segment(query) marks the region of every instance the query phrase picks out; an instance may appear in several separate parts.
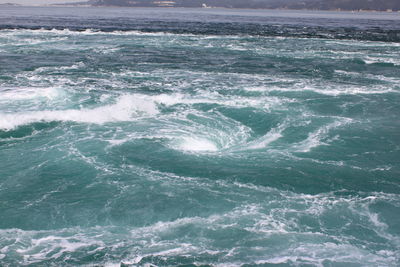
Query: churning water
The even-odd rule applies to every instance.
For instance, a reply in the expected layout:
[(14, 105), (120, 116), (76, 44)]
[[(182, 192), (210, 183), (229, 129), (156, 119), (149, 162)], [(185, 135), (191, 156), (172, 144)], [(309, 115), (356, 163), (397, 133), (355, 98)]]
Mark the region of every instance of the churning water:
[(73, 8), (1, 8), (0, 17), (0, 266), (32, 265), (37, 266), (118, 266), (122, 263), (128, 266), (243, 266), (366, 266), (398, 266), (400, 262), (400, 22), (398, 15), (319, 12), (167, 9)]

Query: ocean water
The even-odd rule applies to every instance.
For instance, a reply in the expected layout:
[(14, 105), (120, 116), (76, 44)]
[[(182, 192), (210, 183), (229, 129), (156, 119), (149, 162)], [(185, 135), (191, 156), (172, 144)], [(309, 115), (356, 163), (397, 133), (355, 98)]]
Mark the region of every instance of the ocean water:
[(0, 7), (0, 266), (400, 266), (400, 18), (399, 14), (240, 10), (85, 8), (12, 8)]

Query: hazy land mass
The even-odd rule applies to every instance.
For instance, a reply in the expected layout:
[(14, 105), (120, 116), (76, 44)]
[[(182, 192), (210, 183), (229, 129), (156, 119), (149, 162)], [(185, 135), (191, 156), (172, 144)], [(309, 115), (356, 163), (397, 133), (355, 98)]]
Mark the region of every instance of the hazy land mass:
[(299, 0), (249, 0), (245, 1), (241, 0), (168, 0), (164, 1), (160, 0), (90, 0), (90, 1), (76, 3), (81, 5), (104, 6), (145, 7), (211, 7), (234, 8), (249, 8), (260, 9), (264, 8), (269, 9), (306, 9), (329, 10), (366, 10), (389, 11), (400, 11), (400, 0)]

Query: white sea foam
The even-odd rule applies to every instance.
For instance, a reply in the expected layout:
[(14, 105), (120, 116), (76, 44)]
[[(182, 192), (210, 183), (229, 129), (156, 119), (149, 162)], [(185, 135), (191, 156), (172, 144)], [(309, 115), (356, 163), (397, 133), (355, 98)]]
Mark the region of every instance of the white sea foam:
[(371, 253), (367, 250), (348, 244), (336, 244), (332, 242), (325, 242), (317, 245), (316, 244), (300, 243), (297, 247), (279, 252), (278, 255), (270, 258), (260, 259), (255, 261), (256, 264), (271, 264), (298, 263), (316, 266), (325, 266), (324, 262), (343, 263), (347, 263), (351, 262), (363, 265), (379, 265), (388, 263), (389, 262), (396, 262), (394, 257), (386, 259), (381, 256)]
[(228, 151), (234, 147), (243, 143), (247, 140), (252, 130), (233, 120), (219, 114), (204, 114), (191, 110), (189, 115), (185, 116), (178, 121), (174, 118), (169, 118), (169, 121), (164, 121), (164, 125), (159, 131), (158, 137), (169, 140), (166, 145), (170, 148), (187, 152), (203, 153)]
[(45, 67), (40, 67), (36, 69), (35, 69), (34, 73), (39, 73), (45, 71), (52, 71), (69, 70), (73, 70), (80, 69), (84, 67), (85, 67), (85, 63), (81, 62), (77, 62), (77, 63), (67, 66), (63, 66)]
[(363, 59), (366, 64), (370, 64), (385, 63), (392, 64), (396, 66), (399, 66), (400, 64), (400, 60), (397, 58), (392, 58), (374, 57), (367, 57)]
[(47, 29), (41, 28), (43, 29), (22, 29), (4, 30), (0, 30), (0, 36), (6, 36), (23, 34), (28, 33), (34, 35), (59, 35), (63, 36), (88, 35), (102, 35), (137, 36), (154, 36), (158, 37), (163, 36), (175, 36), (179, 35), (180, 36), (194, 37), (197, 35), (189, 34), (178, 34), (166, 32), (145, 32), (136, 30), (124, 31), (117, 30), (113, 31), (102, 31), (95, 29), (87, 29), (80, 31), (76, 31), (68, 29), (59, 30), (54, 28), (52, 29)]
[(372, 41), (363, 41), (359, 40), (356, 42), (349, 40), (327, 40), (325, 41), (326, 43), (335, 44), (348, 46), (352, 46), (371, 47), (386, 47), (384, 48), (391, 47), (399, 47), (400, 45), (400, 44), (396, 42), (392, 42)]
[[(122, 227), (107, 227), (71, 228), (43, 231), (27, 231), (16, 229), (6, 229), (0, 230), (1, 237), (0, 244), (5, 244), (0, 253), (6, 255), (12, 253), (22, 256), (25, 264), (40, 263), (50, 258), (57, 260), (74, 257), (76, 252), (92, 255), (101, 250), (110, 249), (118, 256), (122, 253), (120, 262), (138, 264), (147, 257), (160, 256), (165, 258), (185, 255), (189, 257), (208, 254), (222, 265), (230, 266), (234, 263), (240, 266), (242, 262), (236, 262), (239, 254), (247, 255), (242, 261), (258, 263), (276, 263), (299, 262), (313, 264), (318, 264), (325, 260), (376, 265), (393, 266), (396, 262), (396, 253), (400, 245), (397, 237), (388, 233), (387, 226), (381, 222), (379, 215), (370, 211), (368, 206), (377, 202), (390, 200), (399, 203), (398, 195), (379, 192), (364, 196), (336, 195), (337, 192), (323, 193), (315, 195), (301, 194), (270, 188), (265, 192), (266, 187), (225, 182), (221, 184), (216, 181), (198, 178), (205, 186), (221, 185), (228, 188), (221, 197), (227, 197), (237, 190), (245, 194), (247, 189), (252, 197), (248, 198), (249, 204), (237, 206), (218, 213), (205, 216), (186, 217), (168, 221), (158, 221), (152, 224), (140, 227), (126, 226)], [(380, 234), (384, 241), (379, 244), (384, 247), (377, 251), (366, 248), (363, 242), (345, 234), (332, 233), (324, 230), (324, 217), (333, 215), (341, 213), (341, 219), (348, 223), (357, 220), (363, 227)], [(250, 248), (239, 240), (224, 248), (215, 245), (215, 234), (227, 235), (232, 231), (241, 231), (259, 244)], [(305, 216), (310, 220), (316, 219), (321, 226), (319, 231), (302, 228), (299, 222)], [(282, 244), (277, 252), (266, 241), (279, 235), (288, 241)], [(194, 229), (197, 234), (200, 230), (201, 235), (190, 234), (185, 236), (180, 233)], [(191, 187), (197, 178), (187, 181), (183, 188)], [(259, 196), (264, 196), (264, 203), (260, 203)], [(133, 251), (128, 256), (125, 251)], [(161, 181), (163, 173), (159, 173)]]
[(319, 146), (324, 145), (328, 145), (322, 140), (326, 139), (328, 134), (331, 129), (337, 128), (343, 126), (352, 122), (352, 119), (346, 118), (341, 118), (333, 122), (323, 126), (319, 128), (315, 131), (310, 133), (306, 139), (300, 142), (293, 145), (294, 150), (298, 152), (308, 152), (312, 149)]
[(0, 102), (7, 101), (12, 101), (29, 100), (39, 98), (44, 98), (49, 99), (51, 100), (64, 94), (62, 89), (58, 88), (50, 87), (45, 88), (37, 87), (25, 87), (20, 88), (15, 88), (3, 90), (0, 91)]
[(346, 95), (359, 95), (378, 94), (382, 94), (394, 92), (399, 92), (390, 87), (380, 85), (370, 86), (364, 86), (344, 85), (334, 84), (329, 86), (325, 88), (321, 88), (318, 86), (314, 87), (305, 87), (304, 90), (307, 91), (312, 91), (316, 92), (320, 94), (333, 96)]
[[(336, 73), (347, 76), (353, 77), (366, 78), (370, 79), (393, 83), (391, 84), (396, 85), (400, 85), (400, 78), (396, 77), (390, 77), (382, 75), (370, 74), (366, 74), (362, 73), (354, 72), (339, 70), (335, 70), (335, 74)], [(377, 90), (375, 89), (370, 90), (373, 92)], [(385, 92), (385, 90), (381, 90), (384, 92)]]
[(10, 130), (22, 125), (37, 122), (64, 121), (72, 121), (82, 123), (104, 124), (104, 123), (120, 121), (129, 121), (139, 116), (147, 115), (154, 116), (159, 112), (157, 106), (153, 101), (146, 99), (145, 95), (123, 95), (117, 99), (116, 104), (107, 105), (91, 109), (87, 108), (63, 110), (48, 110), (27, 112), (9, 113), (0, 113), (0, 129)]
[[(316, 79), (312, 81), (305, 79), (296, 80), (281, 78), (277, 78), (272, 85), (261, 85), (249, 87), (245, 87), (245, 91), (265, 93), (274, 92), (314, 92), (319, 94), (331, 96), (348, 95), (357, 95), (380, 94), (399, 92), (396, 88), (400, 83), (399, 79), (392, 77), (388, 77), (380, 75), (365, 74), (354, 72), (349, 72), (338, 70), (334, 71), (341, 75), (360, 77), (373, 79), (392, 83), (394, 86), (389, 86), (380, 84), (364, 86), (365, 85), (341, 84), (329, 83)], [(275, 82), (283, 83), (283, 85), (276, 85)], [(290, 85), (286, 84), (290, 83)]]
[(194, 137), (185, 137), (181, 139), (183, 140), (179, 140), (177, 145), (177, 149), (187, 151), (192, 151), (199, 152), (204, 151), (204, 152), (208, 151), (213, 152), (211, 151), (216, 151), (219, 149), (218, 148), (214, 143), (209, 140), (205, 139), (201, 139)]
[(188, 152), (194, 152), (196, 153), (207, 152), (228, 151), (247, 142), (252, 130), (239, 122), (229, 118), (218, 112), (203, 112), (196, 109), (191, 106), (192, 101), (198, 102), (190, 98), (179, 97), (174, 97), (166, 95), (152, 96), (149, 99), (160, 105), (186, 105), (184, 106), (176, 106), (175, 112), (161, 114), (152, 120), (138, 126), (134, 132), (125, 133), (127, 132), (116, 133), (112, 138), (104, 138), (103, 140), (109, 142), (111, 146), (119, 145), (134, 139), (156, 139), (161, 141), (166, 146), (173, 149)]
[(253, 107), (260, 108), (268, 110), (282, 105), (286, 103), (292, 102), (293, 100), (283, 97), (273, 97), (269, 96), (261, 97), (247, 97), (235, 95), (229, 96), (222, 95), (217, 92), (204, 91), (200, 91), (193, 95), (179, 93), (169, 94), (163, 94), (152, 96), (151, 97), (154, 101), (168, 106), (179, 104), (185, 104), (189, 105), (198, 104), (217, 104), (223, 106), (227, 106), (239, 108), (244, 107)]
[(271, 129), (268, 133), (261, 137), (247, 144), (247, 147), (250, 149), (259, 149), (267, 147), (269, 144), (277, 140), (282, 137), (282, 133), (283, 131), (286, 127), (286, 123), (283, 123), (278, 126), (278, 127)]

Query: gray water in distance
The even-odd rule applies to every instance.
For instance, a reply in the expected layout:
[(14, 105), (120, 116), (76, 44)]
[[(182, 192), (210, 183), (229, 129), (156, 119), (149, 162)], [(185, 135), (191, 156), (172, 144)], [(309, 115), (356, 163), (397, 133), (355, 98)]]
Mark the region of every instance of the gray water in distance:
[(400, 21), (399, 14), (206, 9), (60, 8), (0, 8), (0, 266), (244, 266), (400, 266)]

